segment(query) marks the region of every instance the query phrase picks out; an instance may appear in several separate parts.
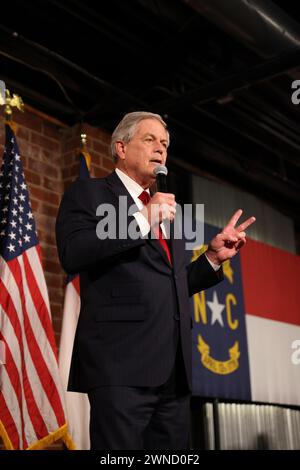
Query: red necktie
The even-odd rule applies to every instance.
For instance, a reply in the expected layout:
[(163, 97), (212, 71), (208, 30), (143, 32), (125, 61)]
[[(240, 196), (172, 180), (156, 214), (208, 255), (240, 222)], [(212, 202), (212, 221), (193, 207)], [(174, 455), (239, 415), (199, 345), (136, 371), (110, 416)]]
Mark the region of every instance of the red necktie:
[[(163, 234), (160, 225), (158, 227), (158, 239), (167, 256), (170, 263), (172, 265), (170, 252), (169, 247), (166, 240), (163, 238)], [(139, 199), (144, 203), (142, 204), (147, 205), (150, 200), (150, 195), (147, 191), (143, 191), (139, 196)]]

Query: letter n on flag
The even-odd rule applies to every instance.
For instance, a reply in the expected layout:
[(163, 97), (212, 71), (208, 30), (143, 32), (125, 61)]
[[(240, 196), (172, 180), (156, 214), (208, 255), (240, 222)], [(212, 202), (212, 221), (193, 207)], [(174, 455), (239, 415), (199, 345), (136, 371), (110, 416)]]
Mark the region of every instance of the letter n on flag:
[(41, 253), (19, 152), (12, 124), (6, 124), (6, 141), (0, 175), (0, 343), (0, 435), (6, 449), (15, 450), (45, 448), (58, 439), (63, 439), (67, 446), (71, 448), (72, 443), (68, 433), (64, 408), (64, 401), (57, 359), (57, 353), (51, 319), (48, 295), (41, 260)]
[[(62, 328), (59, 355), (59, 366), (63, 382), (64, 390), (66, 391), (65, 398), (66, 403), (69, 429), (71, 436), (77, 450), (85, 450), (90, 449), (89, 427), (90, 407), (88, 398), (86, 394), (73, 392), (67, 392), (67, 388), (73, 345), (80, 309), (80, 296), (79, 275), (68, 276), (65, 295)], [(90, 155), (83, 151), (80, 155), (80, 164), (79, 179), (89, 178)]]

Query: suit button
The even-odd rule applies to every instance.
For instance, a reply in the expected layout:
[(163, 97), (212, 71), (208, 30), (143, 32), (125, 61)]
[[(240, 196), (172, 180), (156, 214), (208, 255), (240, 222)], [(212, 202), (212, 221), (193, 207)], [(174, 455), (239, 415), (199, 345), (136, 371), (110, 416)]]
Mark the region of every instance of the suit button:
[(174, 274), (174, 279), (177, 280), (178, 279), (178, 275), (176, 274)]

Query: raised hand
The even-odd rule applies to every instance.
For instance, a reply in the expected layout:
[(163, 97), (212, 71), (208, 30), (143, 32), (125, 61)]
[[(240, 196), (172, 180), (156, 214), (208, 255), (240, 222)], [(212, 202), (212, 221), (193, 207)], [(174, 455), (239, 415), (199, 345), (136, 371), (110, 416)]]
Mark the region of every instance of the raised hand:
[(220, 264), (236, 255), (239, 251), (246, 243), (246, 234), (245, 230), (252, 224), (256, 221), (255, 217), (251, 217), (236, 227), (235, 226), (237, 223), (243, 212), (241, 208), (234, 213), (230, 220), (221, 233), (217, 234), (210, 242), (208, 248), (206, 252), (207, 257), (215, 264)]

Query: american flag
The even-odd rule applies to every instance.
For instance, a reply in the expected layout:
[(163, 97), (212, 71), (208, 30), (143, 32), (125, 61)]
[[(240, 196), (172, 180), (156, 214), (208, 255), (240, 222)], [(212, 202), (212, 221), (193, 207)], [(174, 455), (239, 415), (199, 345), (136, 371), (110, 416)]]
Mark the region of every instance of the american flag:
[(0, 359), (0, 435), (6, 449), (38, 449), (46, 447), (52, 442), (60, 438), (68, 440), (62, 389), (57, 362), (57, 353), (51, 319), (48, 295), (41, 262), (41, 253), (18, 146), (11, 126), (6, 124), (6, 139), (2, 165), (0, 173), (0, 336), (2, 356), (2, 364)]

